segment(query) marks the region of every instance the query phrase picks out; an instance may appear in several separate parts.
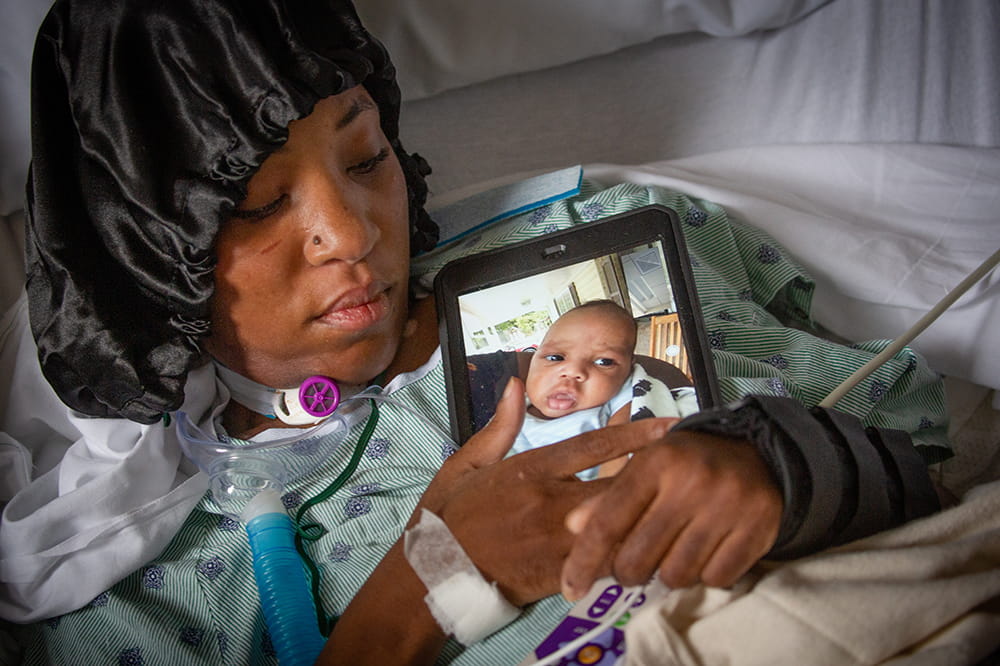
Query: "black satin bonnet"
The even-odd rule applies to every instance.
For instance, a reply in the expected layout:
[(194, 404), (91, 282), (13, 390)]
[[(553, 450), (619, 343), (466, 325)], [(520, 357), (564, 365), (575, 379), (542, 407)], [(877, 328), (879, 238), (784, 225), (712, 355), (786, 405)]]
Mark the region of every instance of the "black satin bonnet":
[(427, 163), (405, 152), (398, 139), (399, 91), (387, 52), (362, 26), (351, 3), (342, 1), (306, 2), (291, 0), (57, 0), (38, 32), (32, 68), (32, 161), (27, 186), (26, 267), (30, 318), (43, 373), (63, 401), (82, 414), (152, 423), (181, 406), (187, 372), (204, 359), (199, 340), (208, 333), (215, 260), (213, 245), (220, 226), (245, 196), (247, 183), (264, 159), (287, 139), (288, 123), (309, 114), (318, 100), (363, 84), (380, 108), (382, 128), (401, 161), (409, 190), (412, 254), (433, 247), (438, 231), (425, 212)]

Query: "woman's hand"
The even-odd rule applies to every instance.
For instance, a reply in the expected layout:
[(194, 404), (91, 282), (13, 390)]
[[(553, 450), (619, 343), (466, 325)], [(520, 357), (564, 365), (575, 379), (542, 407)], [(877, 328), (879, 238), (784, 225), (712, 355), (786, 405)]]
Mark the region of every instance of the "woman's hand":
[(439, 515), (486, 578), (497, 582), (502, 593), (511, 603), (522, 605), (558, 592), (561, 568), (575, 538), (564, 525), (567, 513), (586, 499), (597, 495), (607, 482), (582, 482), (574, 476), (575, 472), (621, 455), (632, 448), (623, 441), (597, 431), (561, 443), (529, 451), (504, 459), (516, 437), (524, 418), (524, 388), (521, 380), (513, 377), (508, 385), (491, 422), (448, 459), (423, 496), (415, 516), (422, 506)]
[[(755, 449), (749, 443), (692, 432), (670, 432), (677, 419), (651, 419), (603, 428), (504, 459), (524, 419), (523, 384), (516, 378), (510, 382), (492, 421), (447, 461), (419, 503), (441, 517), (486, 578), (495, 582), (513, 604), (522, 605), (560, 591), (571, 600), (583, 595), (595, 579), (612, 573), (623, 584), (643, 584), (658, 572), (666, 584), (677, 587), (703, 582), (717, 587), (731, 584), (769, 550), (777, 535), (782, 509), (781, 494)], [(574, 473), (629, 453), (635, 454), (617, 477), (581, 482)]]
[(700, 582), (721, 588), (732, 584), (770, 550), (777, 536), (783, 507), (780, 492), (755, 448), (747, 442), (695, 432), (668, 432), (658, 441), (639, 449), (606, 491), (585, 501), (567, 516), (567, 528), (578, 536), (562, 571), (562, 591), (569, 600), (580, 598), (608, 568), (619, 582), (628, 586), (647, 582), (656, 572), (667, 586), (684, 587)]

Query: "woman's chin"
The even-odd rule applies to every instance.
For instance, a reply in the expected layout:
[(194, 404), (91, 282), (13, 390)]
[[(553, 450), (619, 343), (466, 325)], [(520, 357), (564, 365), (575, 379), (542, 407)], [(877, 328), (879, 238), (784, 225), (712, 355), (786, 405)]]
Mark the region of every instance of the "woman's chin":
[(367, 385), (373, 383), (390, 365), (398, 348), (398, 336), (394, 339), (384, 340), (379, 344), (367, 344), (358, 346), (340, 355), (326, 356), (317, 356), (318, 362), (310, 373), (326, 375), (345, 385)]

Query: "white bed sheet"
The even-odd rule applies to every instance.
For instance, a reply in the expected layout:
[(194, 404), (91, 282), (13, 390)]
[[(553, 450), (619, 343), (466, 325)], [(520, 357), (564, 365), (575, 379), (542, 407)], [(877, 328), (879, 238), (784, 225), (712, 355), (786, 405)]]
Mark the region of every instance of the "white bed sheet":
[[(601, 162), (637, 164), (755, 145), (892, 142), (998, 147), (1000, 140), (1000, 5), (993, 0), (924, 0), (628, 0), (610, 20), (603, 2), (577, 0), (518, 1), (499, 13), (495, 3), (473, 0), (458, 10), (441, 0), (400, 3), (396, 0), (361, 2), (358, 8), (400, 61), (400, 82), (406, 103), (402, 119), (403, 140), (430, 160), (437, 172), (431, 184), (440, 192), (507, 174), (568, 164)], [(21, 208), (28, 157), (28, 77), (33, 36), (49, 4), (48, 0), (2, 0), (0, 8), (0, 216)]]
[[(731, 214), (772, 234), (813, 274), (818, 284), (814, 301), (816, 319), (829, 330), (848, 339), (893, 338), (903, 333), (1000, 246), (1000, 150), (926, 145), (843, 145), (744, 148), (630, 168), (614, 167), (590, 168), (584, 173), (602, 182), (623, 181), (658, 184), (722, 204)], [(996, 270), (968, 291), (943, 315), (912, 343), (940, 373), (1000, 389), (1000, 270)]]
[(511, 74), (539, 70), (608, 53), (666, 35), (693, 33), (728, 37), (785, 27), (832, 0), (615, 0), (613, 12), (605, 0), (510, 0), (500, 3), (471, 0), (459, 3), (452, 0), (420, 0), (414, 3), (397, 0), (365, 0), (355, 5), (365, 25), (390, 47), (406, 100), (422, 98), (447, 90)]

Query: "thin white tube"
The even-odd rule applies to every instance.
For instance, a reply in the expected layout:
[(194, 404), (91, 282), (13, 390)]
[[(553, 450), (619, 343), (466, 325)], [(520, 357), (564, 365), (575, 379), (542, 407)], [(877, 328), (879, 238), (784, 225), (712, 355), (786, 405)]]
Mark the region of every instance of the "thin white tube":
[(915, 338), (934, 321), (973, 285), (987, 275), (1000, 261), (1000, 248), (955, 287), (918, 321), (876, 356), (846, 379), (821, 401), (817, 406), (827, 408), (832, 407), (851, 389)]

